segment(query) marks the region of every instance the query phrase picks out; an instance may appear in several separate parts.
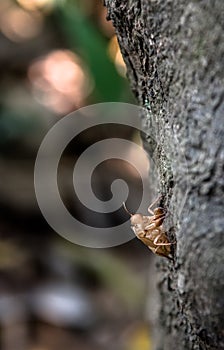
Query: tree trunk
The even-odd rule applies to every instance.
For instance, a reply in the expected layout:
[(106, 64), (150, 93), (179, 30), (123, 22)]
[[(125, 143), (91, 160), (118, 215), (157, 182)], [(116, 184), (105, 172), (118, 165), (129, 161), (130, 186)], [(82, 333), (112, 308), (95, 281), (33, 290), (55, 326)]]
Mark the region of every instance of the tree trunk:
[(224, 265), (224, 221), (223, 198), (224, 180), (223, 176), (224, 160), (224, 151), (222, 144), (224, 137), (223, 117), (224, 111), (224, 40), (224, 0), (104, 0), (108, 10), (108, 17), (114, 24), (123, 56), (127, 66), (129, 82), (139, 104), (147, 109), (143, 117), (146, 133), (153, 137), (144, 136), (145, 147), (153, 159), (158, 172), (159, 187), (164, 196), (163, 204), (169, 210), (168, 221), (172, 219), (172, 228), (167, 231), (170, 238), (175, 237), (177, 244), (174, 250), (174, 262), (164, 258), (158, 258), (160, 262), (157, 271), (159, 275), (160, 312), (157, 328), (159, 336), (156, 345), (156, 350), (173, 349), (183, 350), (192, 349), (224, 349), (224, 281), (223, 277)]

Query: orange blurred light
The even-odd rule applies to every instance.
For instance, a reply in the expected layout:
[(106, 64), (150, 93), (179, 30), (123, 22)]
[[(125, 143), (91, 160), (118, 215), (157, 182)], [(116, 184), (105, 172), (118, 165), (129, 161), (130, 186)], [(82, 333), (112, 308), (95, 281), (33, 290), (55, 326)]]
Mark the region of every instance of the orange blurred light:
[(17, 3), (22, 7), (27, 10), (34, 11), (34, 10), (43, 9), (52, 9), (54, 4), (55, 0), (17, 0)]
[(6, 8), (4, 12), (2, 12), (1, 16), (1, 20), (0, 27), (3, 34), (11, 40), (17, 42), (19, 42), (31, 39), (39, 34), (42, 28), (43, 20), (42, 16), (38, 13), (29, 13), (22, 9), (14, 6), (9, 6), (11, 7)]
[(114, 35), (111, 39), (109, 43), (108, 49), (108, 53), (110, 57), (114, 63), (117, 70), (120, 75), (124, 77), (126, 76), (126, 71), (127, 71), (125, 62), (124, 62), (119, 46), (116, 35)]
[(33, 93), (40, 103), (57, 113), (67, 113), (74, 109), (82, 106), (86, 97), (88, 96), (92, 89), (92, 84), (88, 74), (83, 67), (79, 58), (71, 52), (67, 50), (55, 50), (44, 57), (32, 63), (29, 69), (28, 74), (30, 80), (33, 87)]

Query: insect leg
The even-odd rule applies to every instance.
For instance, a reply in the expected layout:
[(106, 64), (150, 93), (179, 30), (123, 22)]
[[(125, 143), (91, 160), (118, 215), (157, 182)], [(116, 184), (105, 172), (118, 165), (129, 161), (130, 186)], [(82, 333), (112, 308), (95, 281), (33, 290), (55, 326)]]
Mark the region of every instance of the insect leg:
[(159, 247), (160, 246), (169, 246), (173, 244), (174, 243), (161, 243), (163, 242), (159, 243), (154, 243), (153, 241), (154, 245), (155, 245)]
[(151, 221), (153, 223), (151, 224), (155, 224), (155, 227), (157, 227), (161, 226), (165, 218), (165, 214), (164, 216), (158, 217), (155, 216), (155, 217), (156, 218)]
[(153, 242), (154, 244), (155, 245), (159, 247), (160, 246), (169, 246), (173, 244), (171, 243), (157, 243), (160, 238), (163, 238), (163, 234), (161, 234), (155, 238)]
[(152, 214), (154, 214), (152, 210), (150, 209), (163, 197), (161, 195), (159, 196), (152, 202), (148, 208), (148, 212)]
[(169, 255), (164, 254), (166, 253), (158, 252), (158, 249), (161, 247), (158, 246), (154, 251), (155, 254), (160, 256), (168, 258), (168, 259), (173, 261), (173, 257), (172, 259)]

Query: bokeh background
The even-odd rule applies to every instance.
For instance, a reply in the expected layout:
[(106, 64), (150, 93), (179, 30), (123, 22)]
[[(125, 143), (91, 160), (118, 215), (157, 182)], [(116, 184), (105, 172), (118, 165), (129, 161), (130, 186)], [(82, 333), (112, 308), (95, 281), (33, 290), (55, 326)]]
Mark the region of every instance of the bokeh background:
[[(33, 171), (36, 153), (45, 134), (63, 116), (83, 106), (95, 103), (112, 101), (135, 103), (126, 78), (126, 70), (111, 22), (106, 21), (106, 10), (101, 0), (1, 0), (0, 7), (0, 196), (0, 349), (7, 350), (87, 350), (102, 349), (141, 350), (150, 349), (152, 323), (147, 318), (148, 312), (147, 297), (149, 290), (149, 270), (151, 253), (141, 242), (135, 239), (122, 246), (103, 250), (80, 247), (65, 241), (49, 227), (42, 216), (35, 199), (33, 180)], [(70, 192), (69, 170), (74, 161), (74, 155), (78, 155), (91, 144), (101, 138), (110, 137), (110, 132), (105, 128), (100, 131), (93, 131), (81, 136), (76, 144), (69, 145), (62, 160), (60, 183), (64, 200), (77, 217), (85, 216)], [(109, 181), (124, 174), (132, 189), (138, 193), (138, 180), (130, 167), (111, 161), (96, 174), (95, 182), (99, 196), (106, 201)], [(131, 140), (139, 140), (139, 136), (132, 130), (122, 128), (111, 132)], [(122, 218), (111, 218), (115, 223), (127, 216), (125, 211)], [(133, 197), (133, 203), (128, 204), (133, 209), (135, 205)]]

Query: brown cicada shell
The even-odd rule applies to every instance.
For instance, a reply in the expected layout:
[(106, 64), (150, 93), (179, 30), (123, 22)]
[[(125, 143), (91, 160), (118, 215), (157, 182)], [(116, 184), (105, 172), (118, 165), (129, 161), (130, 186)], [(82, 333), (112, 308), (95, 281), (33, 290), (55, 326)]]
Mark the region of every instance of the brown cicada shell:
[(161, 256), (171, 259), (170, 255), (171, 251), (171, 245), (176, 243), (174, 242), (170, 242), (163, 227), (163, 223), (166, 214), (166, 210), (162, 207), (158, 207), (151, 211), (151, 209), (161, 197), (159, 197), (149, 206), (148, 211), (152, 216), (145, 216), (141, 214), (137, 213), (132, 215), (127, 209), (124, 202), (123, 204), (124, 208), (131, 217), (130, 219), (131, 223), (131, 227), (137, 237), (154, 253)]

